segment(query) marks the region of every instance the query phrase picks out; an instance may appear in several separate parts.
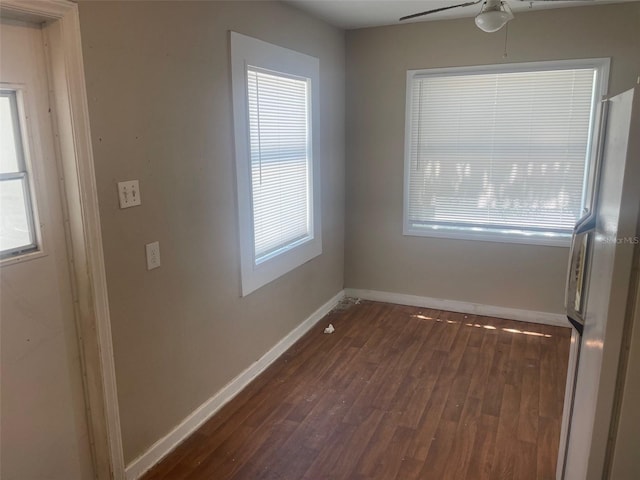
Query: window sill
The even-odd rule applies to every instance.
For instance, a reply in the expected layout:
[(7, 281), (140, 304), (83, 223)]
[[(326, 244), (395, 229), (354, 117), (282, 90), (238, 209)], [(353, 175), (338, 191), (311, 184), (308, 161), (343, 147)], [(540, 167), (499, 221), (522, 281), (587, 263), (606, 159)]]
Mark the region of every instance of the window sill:
[(47, 256), (47, 253), (40, 249), (36, 250), (34, 249), (18, 255), (5, 257), (0, 259), (0, 267), (3, 267), (35, 260), (39, 258)]
[(322, 243), (321, 239), (318, 235), (317, 237), (309, 237), (304, 243), (300, 244), (256, 265), (251, 262), (247, 262), (248, 255), (241, 259), (242, 297), (246, 296), (254, 291), (288, 273), (316, 257), (322, 254)]
[(536, 233), (514, 230), (505, 230), (503, 231), (466, 227), (418, 226), (414, 225), (405, 225), (403, 231), (403, 235), (410, 236), (432, 237), (459, 240), (467, 240), (491, 242), (563, 247), (569, 248), (571, 242), (571, 234), (545, 233)]

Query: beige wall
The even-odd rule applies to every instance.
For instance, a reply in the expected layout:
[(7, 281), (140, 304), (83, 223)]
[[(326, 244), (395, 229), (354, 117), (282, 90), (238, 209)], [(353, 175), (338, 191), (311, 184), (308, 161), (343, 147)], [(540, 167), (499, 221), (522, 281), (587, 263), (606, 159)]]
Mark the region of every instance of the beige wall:
[(563, 295), (568, 249), (564, 248), (402, 236), (404, 127), (406, 70), (411, 69), (594, 57), (612, 57), (609, 92), (617, 93), (632, 87), (640, 73), (640, 3), (622, 5), (576, 8), (518, 13), (508, 28), (508, 58), (503, 58), (505, 31), (489, 35), (477, 29), (471, 19), (465, 19), (353, 30), (347, 33), (347, 225), (345, 280), (346, 287), (394, 292), (508, 307), (559, 313), (563, 312)]
[[(80, 13), (84, 57), (109, 294), (125, 461), (132, 461), (275, 344), (343, 287), (344, 187), (344, 33), (282, 4), (271, 2), (81, 2)], [(320, 58), (320, 112), (323, 254), (292, 272), (242, 299), (240, 295), (237, 209), (236, 205), (229, 48), (229, 29)], [(123, 210), (118, 209), (116, 181), (140, 179), (142, 206)], [(160, 241), (162, 268), (146, 271), (144, 243)]]

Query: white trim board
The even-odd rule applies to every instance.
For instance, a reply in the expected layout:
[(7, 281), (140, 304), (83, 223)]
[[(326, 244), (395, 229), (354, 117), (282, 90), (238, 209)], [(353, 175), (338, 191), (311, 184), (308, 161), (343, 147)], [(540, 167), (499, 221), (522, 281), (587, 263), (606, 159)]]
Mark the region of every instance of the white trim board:
[(561, 314), (534, 311), (473, 303), (469, 302), (442, 299), (381, 291), (361, 289), (345, 288), (346, 297), (355, 297), (367, 300), (414, 306), (479, 315), (557, 326), (570, 328), (570, 326), (565, 316)]
[(285, 352), (337, 305), (344, 297), (344, 291), (341, 291), (320, 307), (260, 358), (209, 399), (202, 404), (166, 435), (155, 443), (144, 453), (126, 466), (126, 480), (136, 480), (160, 461), (239, 393), (253, 380)]

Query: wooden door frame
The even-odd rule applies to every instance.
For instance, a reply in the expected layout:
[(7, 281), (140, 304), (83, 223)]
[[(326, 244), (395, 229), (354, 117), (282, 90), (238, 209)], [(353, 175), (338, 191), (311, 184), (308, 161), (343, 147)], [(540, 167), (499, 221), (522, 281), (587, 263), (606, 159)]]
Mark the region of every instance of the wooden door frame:
[(82, 365), (87, 418), (95, 473), (98, 479), (125, 480), (125, 472), (120, 425), (106, 279), (87, 99), (82, 53), (78, 5), (68, 0), (1, 0), (0, 9), (1, 16), (42, 24), (49, 79), (50, 99), (58, 170), (63, 178), (65, 223), (76, 321)]

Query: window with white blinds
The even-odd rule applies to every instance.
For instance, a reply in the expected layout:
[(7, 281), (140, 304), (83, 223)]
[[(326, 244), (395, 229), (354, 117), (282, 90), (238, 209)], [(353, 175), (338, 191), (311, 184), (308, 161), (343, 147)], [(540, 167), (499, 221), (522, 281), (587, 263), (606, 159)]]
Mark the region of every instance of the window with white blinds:
[(309, 193), (310, 189), (309, 166), (310, 160), (309, 103), (309, 79), (301, 79), (248, 67), (247, 74), (250, 136), (251, 176), (255, 262), (259, 263), (279, 252), (307, 239), (310, 233)]
[(591, 161), (595, 105), (600, 91), (601, 65), (591, 61), (586, 64), (538, 64), (429, 71), (413, 71), (408, 73), (407, 94), (407, 122), (405, 164), (405, 234), (560, 244), (566, 242), (585, 204), (585, 190)]
[(231, 60), (239, 231), (242, 296), (244, 296), (295, 269), (322, 253), (320, 198), (320, 180), (318, 163), (318, 137), (316, 130), (319, 123), (319, 59), (231, 31)]
[(35, 211), (32, 201), (32, 195), (26, 161), (25, 142), (26, 136), (23, 113), (19, 97), (25, 93), (21, 90), (11, 89), (0, 89), (0, 259), (15, 258), (38, 250), (38, 238), (35, 219)]

